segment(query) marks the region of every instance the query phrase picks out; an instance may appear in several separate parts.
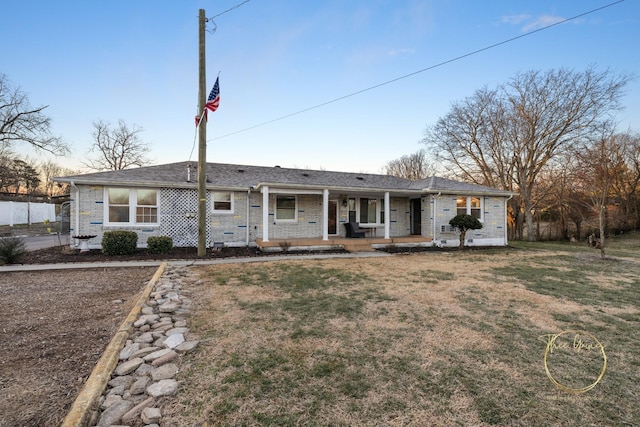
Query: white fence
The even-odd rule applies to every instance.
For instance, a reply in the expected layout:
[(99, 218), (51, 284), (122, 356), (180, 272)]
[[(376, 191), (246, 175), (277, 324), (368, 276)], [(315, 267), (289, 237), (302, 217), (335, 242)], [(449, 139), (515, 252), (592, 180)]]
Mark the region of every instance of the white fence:
[(0, 225), (7, 225), (12, 226), (18, 224), (37, 223), (41, 223), (45, 220), (56, 221), (55, 204), (41, 203), (18, 202), (4, 201), (0, 201)]

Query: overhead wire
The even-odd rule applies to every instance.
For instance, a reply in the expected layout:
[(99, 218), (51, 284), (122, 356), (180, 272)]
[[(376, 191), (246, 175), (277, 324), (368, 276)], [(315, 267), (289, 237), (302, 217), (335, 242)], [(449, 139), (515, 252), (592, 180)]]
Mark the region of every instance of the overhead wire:
[(308, 107), (267, 121), (220, 136), (206, 140), (207, 142), (221, 139), (244, 132), (260, 127), (316, 109), (378, 88), (416, 75), (460, 60), (523, 38), (548, 29), (577, 19), (610, 7), (623, 2), (625, 0), (618, 0), (608, 4), (545, 26), (528, 32), (461, 55), (436, 64), (366, 88)]
[(251, 0), (244, 0), (244, 1), (212, 17), (207, 19), (211, 20), (229, 12), (249, 2)]

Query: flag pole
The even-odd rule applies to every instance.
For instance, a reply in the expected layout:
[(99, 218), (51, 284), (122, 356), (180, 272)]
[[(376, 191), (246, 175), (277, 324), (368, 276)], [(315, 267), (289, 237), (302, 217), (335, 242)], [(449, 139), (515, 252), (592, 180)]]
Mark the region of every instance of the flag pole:
[(198, 125), (198, 225), (198, 240), (197, 253), (198, 257), (202, 257), (206, 255), (206, 225), (207, 221), (206, 196), (206, 126), (200, 126), (205, 109), (206, 97), (206, 72), (205, 49), (205, 35), (206, 23), (205, 10), (200, 8), (199, 13), (199, 79), (198, 108), (201, 113), (201, 119)]

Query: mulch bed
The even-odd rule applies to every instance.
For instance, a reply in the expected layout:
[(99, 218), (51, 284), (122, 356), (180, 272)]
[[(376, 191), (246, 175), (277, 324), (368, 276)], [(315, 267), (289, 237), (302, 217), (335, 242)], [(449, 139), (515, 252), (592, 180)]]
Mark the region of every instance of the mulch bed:
[(261, 252), (258, 248), (244, 247), (226, 247), (219, 250), (208, 250), (205, 256), (201, 257), (197, 256), (197, 247), (175, 247), (165, 254), (151, 254), (145, 249), (138, 249), (131, 255), (107, 255), (98, 249), (83, 252), (65, 247), (53, 247), (28, 252), (20, 258), (20, 264), (47, 264), (91, 262), (136, 261), (190, 260), (228, 258), (233, 257), (251, 257), (289, 255), (320, 253), (347, 253), (343, 250), (313, 251)]

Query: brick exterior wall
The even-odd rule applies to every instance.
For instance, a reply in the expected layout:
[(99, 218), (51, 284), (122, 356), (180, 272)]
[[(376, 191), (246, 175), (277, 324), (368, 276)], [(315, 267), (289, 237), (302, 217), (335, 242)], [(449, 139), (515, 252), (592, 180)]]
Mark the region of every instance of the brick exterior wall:
[[(99, 248), (103, 233), (108, 230), (132, 230), (138, 234), (138, 246), (145, 247), (148, 237), (164, 235), (172, 237), (175, 246), (197, 246), (198, 225), (197, 214), (197, 189), (183, 189), (161, 188), (159, 192), (158, 225), (104, 225), (104, 214), (105, 210), (104, 187), (77, 185), (81, 192), (79, 207), (76, 199), (71, 199), (71, 235), (84, 234), (96, 234), (97, 238), (90, 240), (90, 247)], [(233, 213), (213, 213), (212, 192), (207, 192), (207, 246), (212, 246), (214, 242), (223, 242), (230, 246), (241, 246), (255, 243), (256, 239), (263, 237), (262, 211), (262, 194), (258, 192), (234, 192)], [(276, 194), (269, 194), (269, 239), (308, 238), (321, 238), (323, 229), (322, 222), (322, 195), (297, 194), (297, 220), (291, 221), (275, 221)], [(457, 241), (458, 235), (454, 232), (441, 233), (440, 225), (448, 225), (449, 220), (456, 215), (456, 196), (442, 195), (435, 200), (436, 209), (434, 213), (434, 196), (425, 195), (420, 198), (421, 214), (421, 236), (434, 238), (434, 242), (443, 240)], [(483, 197), (484, 229), (468, 231), (467, 237), (480, 241), (498, 241), (505, 238), (505, 197)], [(389, 217), (390, 237), (408, 236), (411, 230), (411, 203), (409, 198), (391, 197), (389, 203)], [(341, 205), (345, 195), (330, 194), (330, 199), (337, 201), (338, 215), (337, 219), (338, 235), (345, 236), (344, 223), (348, 221), (348, 208)], [(384, 224), (377, 226), (377, 237), (384, 237)], [(80, 225), (76, 231), (76, 208), (79, 215)]]
[[(483, 220), (483, 228), (479, 230), (469, 230), (466, 235), (466, 239), (474, 239), (474, 243), (481, 244), (484, 242), (493, 242), (501, 239), (505, 240), (505, 208), (506, 198), (483, 196), (482, 198)], [(436, 207), (433, 218), (435, 222), (435, 236), (433, 236), (433, 224), (431, 224), (431, 229), (429, 235), (433, 237), (434, 241), (449, 240), (459, 241), (457, 231), (448, 231), (442, 232), (442, 225), (448, 226), (450, 220), (457, 215), (456, 196), (450, 195), (442, 195), (435, 200)], [(430, 203), (432, 210), (434, 201), (432, 197)]]

